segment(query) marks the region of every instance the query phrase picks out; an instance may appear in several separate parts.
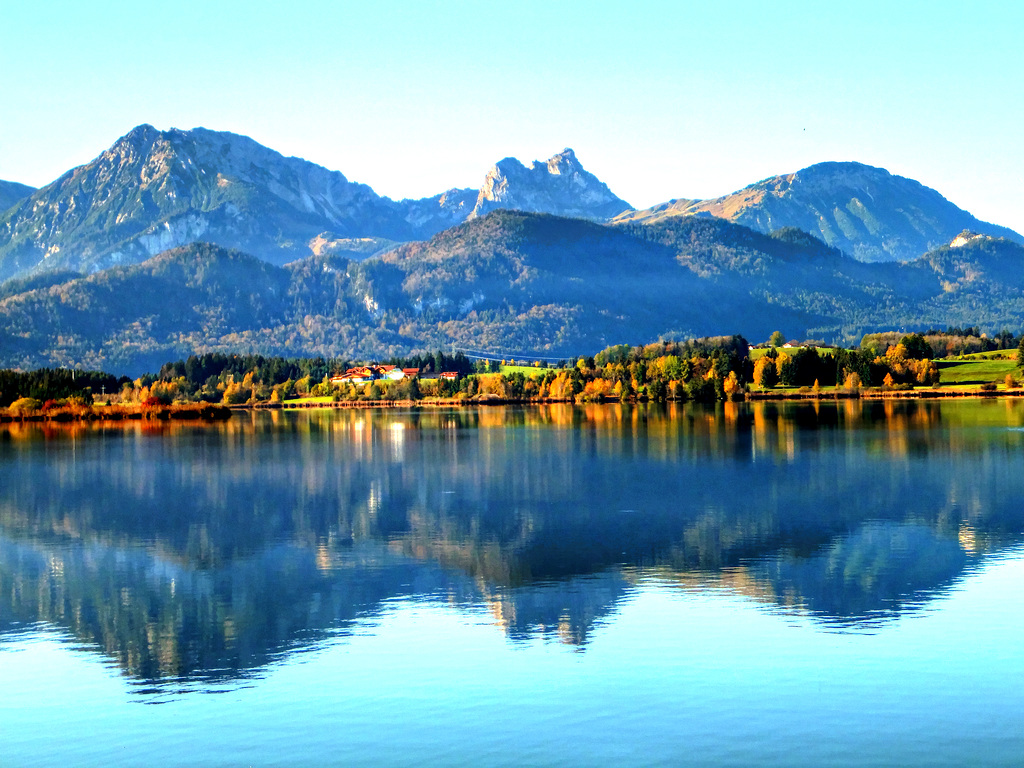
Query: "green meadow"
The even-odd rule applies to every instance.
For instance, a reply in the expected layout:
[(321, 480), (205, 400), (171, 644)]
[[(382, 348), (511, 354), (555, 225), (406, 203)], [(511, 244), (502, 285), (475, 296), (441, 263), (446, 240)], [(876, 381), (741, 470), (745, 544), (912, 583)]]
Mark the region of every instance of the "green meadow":
[(1020, 379), (1019, 370), (1014, 359), (995, 359), (990, 356), (997, 353), (983, 353), (978, 355), (966, 356), (962, 359), (936, 361), (941, 372), (941, 384), (964, 385), (978, 385), (986, 383), (1003, 383), (1007, 374), (1012, 374), (1015, 378)]
[(506, 365), (501, 366), (501, 373), (506, 376), (516, 373), (521, 373), (525, 376), (530, 377), (535, 377), (543, 375), (550, 368), (542, 368), (530, 365)]

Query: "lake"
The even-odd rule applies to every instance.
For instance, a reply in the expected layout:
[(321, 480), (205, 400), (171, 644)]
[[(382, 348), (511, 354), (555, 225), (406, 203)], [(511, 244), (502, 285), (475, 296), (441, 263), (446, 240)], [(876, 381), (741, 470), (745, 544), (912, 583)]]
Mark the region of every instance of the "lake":
[(5, 425), (0, 439), (0, 766), (146, 765), (380, 765), (1011, 766), (1024, 762), (1024, 401), (994, 400), (945, 402), (753, 403), (704, 406), (547, 406), (441, 410), (341, 410), (245, 412), (222, 424)]

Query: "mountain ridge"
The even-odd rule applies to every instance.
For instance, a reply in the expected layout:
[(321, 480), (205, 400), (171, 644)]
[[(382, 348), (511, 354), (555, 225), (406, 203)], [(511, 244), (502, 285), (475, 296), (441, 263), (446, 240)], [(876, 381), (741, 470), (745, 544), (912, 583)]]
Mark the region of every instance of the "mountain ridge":
[(0, 180), (0, 214), (28, 197), (37, 190), (36, 188), (16, 182)]
[(487, 172), (480, 189), (453, 188), (432, 197), (397, 201), (377, 195), (372, 188), (302, 158), (286, 157), (246, 136), (201, 128), (160, 130), (142, 123), (94, 159), (38, 190), (6, 183), (15, 204), (0, 213), (0, 281), (51, 271), (93, 272), (121, 264), (138, 263), (165, 250), (199, 240), (245, 251), (271, 263), (282, 264), (324, 252), (359, 259), (382, 253), (402, 242), (419, 241), (497, 209), (514, 209), (616, 224), (649, 224), (678, 216), (715, 216), (765, 232), (795, 226), (863, 261), (909, 261), (948, 242), (963, 229), (1024, 242), (1019, 233), (980, 221), (922, 184), (858, 162), (827, 162), (763, 180), (732, 194), (710, 200), (676, 199), (636, 212), (582, 165), (569, 147), (546, 160), (526, 163), (504, 157)]
[(66, 173), (0, 213), (0, 281), (36, 272), (70, 269), (86, 272), (142, 261), (166, 249), (201, 240), (243, 250), (278, 265), (316, 253), (314, 244), (333, 243), (333, 249), (349, 250), (343, 241), (371, 238), (393, 242), (420, 240), (490, 210), (517, 204), (559, 214), (604, 219), (628, 206), (581, 166), (570, 149), (542, 164), (503, 160), (486, 176), (481, 190), (452, 189), (427, 199), (395, 201), (378, 195), (369, 186), (348, 180), (344, 175), (299, 158), (286, 157), (246, 136), (202, 128), (160, 131), (147, 123), (131, 130), (93, 160)]
[(707, 200), (677, 199), (644, 210), (628, 212), (615, 218), (612, 223), (650, 223), (675, 216), (713, 215), (764, 232), (784, 227), (795, 227), (811, 233), (861, 261), (909, 261), (948, 242), (964, 229), (1023, 242), (1024, 237), (1007, 228), (981, 221), (956, 206), (936, 191), (914, 180), (892, 174), (883, 169), (856, 162), (827, 161), (813, 165), (792, 173), (769, 177), (728, 195)]

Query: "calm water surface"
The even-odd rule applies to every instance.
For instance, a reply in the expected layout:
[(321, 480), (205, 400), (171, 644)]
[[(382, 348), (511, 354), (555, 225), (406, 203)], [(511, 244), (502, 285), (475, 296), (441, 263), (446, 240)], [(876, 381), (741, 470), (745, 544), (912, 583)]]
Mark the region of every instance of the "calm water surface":
[(7, 426), (0, 440), (0, 766), (142, 765), (1000, 765), (1024, 765), (1024, 402), (991, 401), (950, 403), (761, 404), (670, 408), (611, 406), (439, 411), (320, 411), (243, 414), (223, 425), (134, 425), (128, 428)]

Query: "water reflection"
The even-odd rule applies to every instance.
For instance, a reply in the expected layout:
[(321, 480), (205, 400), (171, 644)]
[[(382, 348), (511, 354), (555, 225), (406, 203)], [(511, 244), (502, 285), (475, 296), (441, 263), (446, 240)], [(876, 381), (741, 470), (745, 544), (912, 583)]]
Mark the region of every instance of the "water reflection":
[(1020, 473), (1024, 403), (1000, 402), (731, 403), (720, 407), (553, 406), (472, 410), (275, 412), (244, 414), (225, 424), (117, 427), (13, 425), (0, 434), (0, 639), (34, 622), (45, 621), (94, 646), (138, 680), (187, 682), (241, 679), (280, 658), (362, 627), (395, 599), (428, 600), (488, 613), (513, 642), (539, 637), (583, 647), (596, 626), (611, 619), (639, 580), (655, 577), (665, 583), (715, 585), (785, 611), (799, 611), (831, 626), (862, 628), (920, 607), (990, 555), (1024, 539), (1024, 473)]

